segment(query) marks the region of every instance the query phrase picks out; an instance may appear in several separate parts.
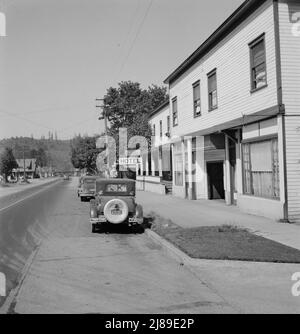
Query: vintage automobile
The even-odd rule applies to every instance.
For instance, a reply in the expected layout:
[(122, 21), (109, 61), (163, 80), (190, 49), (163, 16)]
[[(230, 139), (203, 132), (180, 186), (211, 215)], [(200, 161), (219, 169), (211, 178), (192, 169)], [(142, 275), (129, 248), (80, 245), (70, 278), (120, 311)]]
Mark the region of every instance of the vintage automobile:
[(96, 182), (96, 193), (95, 200), (90, 201), (90, 222), (92, 226), (92, 232), (95, 233), (98, 227), (99, 228), (109, 224), (118, 225), (125, 224), (129, 226), (137, 225), (141, 225), (144, 219), (142, 206), (137, 204), (135, 198), (136, 191), (135, 186), (135, 181), (127, 179), (98, 179)]
[(85, 176), (80, 179), (80, 183), (78, 189), (78, 197), (80, 197), (82, 202), (85, 201), (87, 201), (95, 198), (96, 185), (96, 181), (98, 178), (98, 176)]

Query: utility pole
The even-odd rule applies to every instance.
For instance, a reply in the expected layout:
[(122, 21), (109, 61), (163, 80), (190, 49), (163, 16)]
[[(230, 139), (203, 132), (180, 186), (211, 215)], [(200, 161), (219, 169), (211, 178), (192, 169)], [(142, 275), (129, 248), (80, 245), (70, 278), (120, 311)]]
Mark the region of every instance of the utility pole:
[(25, 163), (25, 144), (23, 147), (23, 166), (24, 170), (23, 168), (24, 174), (24, 182), (26, 178)]
[(26, 179), (25, 161), (25, 145), (23, 145), (23, 167), (24, 179), (24, 183)]
[(108, 131), (108, 127), (106, 111), (104, 110), (105, 106), (104, 103), (104, 99), (96, 99), (96, 102), (101, 102), (104, 104), (100, 105), (96, 105), (96, 108), (101, 108), (102, 110), (102, 115), (97, 119), (100, 120), (104, 120), (105, 127), (105, 131), (106, 141), (107, 139)]

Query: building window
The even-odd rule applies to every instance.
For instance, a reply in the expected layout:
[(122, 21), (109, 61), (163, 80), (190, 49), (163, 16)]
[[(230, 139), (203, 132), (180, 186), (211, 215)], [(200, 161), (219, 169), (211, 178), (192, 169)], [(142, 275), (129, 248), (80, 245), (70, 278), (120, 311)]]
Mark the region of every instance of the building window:
[(155, 137), (156, 135), (156, 127), (154, 123), (152, 131), (152, 136)]
[(163, 132), (162, 119), (160, 122), (160, 138), (164, 137), (163, 136)]
[(275, 199), (280, 199), (279, 167), (278, 146), (278, 139), (274, 137), (274, 139), (257, 142), (247, 143), (243, 144), (243, 161), (244, 183), (244, 193), (247, 194), (259, 197)]
[(250, 44), (250, 50), (251, 72), (251, 90), (254, 91), (261, 88), (266, 86), (267, 84), (266, 58), (265, 39), (265, 35), (263, 35), (256, 40)]
[(170, 137), (171, 128), (170, 127), (170, 116), (167, 116), (167, 132)]
[(208, 74), (208, 89), (209, 107), (209, 111), (211, 111), (217, 108), (218, 106), (217, 87), (217, 73), (216, 69), (214, 70)]
[(174, 98), (172, 101), (172, 107), (173, 121), (173, 125), (174, 127), (178, 125), (178, 113), (177, 98)]
[(193, 85), (193, 101), (194, 113), (194, 117), (202, 116), (201, 115), (201, 104), (200, 87), (200, 80)]
[(176, 143), (178, 144), (174, 144), (174, 161), (175, 167), (174, 165), (175, 181), (175, 186), (183, 186), (183, 159), (181, 143)]

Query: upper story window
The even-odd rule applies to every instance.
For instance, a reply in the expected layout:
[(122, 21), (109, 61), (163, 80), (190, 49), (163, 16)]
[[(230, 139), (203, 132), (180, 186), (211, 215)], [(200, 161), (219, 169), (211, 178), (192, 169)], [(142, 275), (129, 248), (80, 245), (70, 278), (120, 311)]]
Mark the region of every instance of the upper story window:
[(156, 135), (156, 127), (154, 123), (152, 131), (152, 136), (155, 137)]
[(173, 121), (173, 125), (174, 127), (178, 125), (178, 112), (177, 97), (172, 100), (172, 109)]
[(265, 37), (265, 35), (263, 35), (251, 43), (250, 44), (250, 50), (251, 72), (251, 90), (254, 91), (263, 87), (267, 86), (267, 81), (266, 60)]
[(162, 120), (160, 120), (160, 138), (164, 137), (163, 136), (163, 129)]
[(193, 84), (193, 97), (194, 113), (194, 117), (202, 116), (201, 115), (201, 105), (200, 88), (200, 81), (197, 81), (197, 82)]
[(169, 136), (170, 134), (171, 130), (170, 126), (171, 128), (170, 123), (170, 116), (167, 116), (167, 132)]
[(217, 108), (218, 108), (218, 104), (217, 87), (217, 71), (216, 69), (214, 70), (208, 74), (208, 89), (209, 107), (209, 111), (211, 111)]

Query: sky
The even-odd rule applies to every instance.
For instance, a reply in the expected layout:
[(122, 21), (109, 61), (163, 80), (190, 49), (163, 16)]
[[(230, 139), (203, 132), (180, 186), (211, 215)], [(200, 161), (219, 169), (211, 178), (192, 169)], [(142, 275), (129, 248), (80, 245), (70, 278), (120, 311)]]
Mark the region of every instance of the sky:
[(100, 110), (96, 108), (95, 98), (103, 98), (109, 86), (117, 87), (119, 82), (128, 80), (140, 82), (143, 89), (153, 84), (163, 85), (163, 81), (174, 70), (211, 35), (236, 8), (242, 4), (243, 0), (69, 0), (0, 0), (0, 11), (6, 15), (6, 37), (0, 37), (0, 139), (19, 136), (47, 137), (49, 132), (57, 133), (59, 139), (70, 139), (76, 134), (89, 135), (101, 134), (104, 125), (98, 118)]

